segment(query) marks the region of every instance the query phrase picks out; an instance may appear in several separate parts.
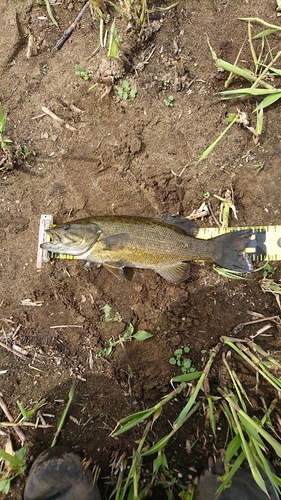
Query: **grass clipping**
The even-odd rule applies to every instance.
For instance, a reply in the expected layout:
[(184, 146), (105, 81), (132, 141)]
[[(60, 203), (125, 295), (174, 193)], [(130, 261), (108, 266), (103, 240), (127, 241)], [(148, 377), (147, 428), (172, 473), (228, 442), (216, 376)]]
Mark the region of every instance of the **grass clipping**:
[[(194, 489), (192, 485), (182, 485), (169, 469), (165, 451), (171, 439), (177, 432), (194, 414), (203, 409), (215, 439), (218, 411), (225, 416), (228, 427), (228, 433), (231, 437), (226, 447), (224, 458), (225, 473), (219, 479), (217, 495), (229, 487), (233, 476), (244, 461), (248, 462), (253, 478), (259, 487), (268, 495), (266, 483), (263, 477), (267, 477), (277, 495), (280, 493), (281, 480), (273, 471), (268, 461), (269, 449), (281, 460), (281, 445), (271, 420), (271, 416), (277, 405), (277, 397), (271, 403), (269, 407), (263, 402), (264, 415), (261, 419), (252, 414), (250, 399), (237, 374), (231, 367), (228, 361), (229, 356), (225, 354), (225, 347), (229, 348), (229, 353), (241, 359), (254, 374), (257, 385), (261, 376), (271, 390), (281, 391), (281, 364), (252, 341), (221, 337), (221, 342), (209, 352), (209, 356), (202, 371), (197, 371), (176, 376), (172, 380), (172, 384), (178, 384), (173, 391), (151, 408), (130, 415), (119, 421), (111, 436), (116, 437), (145, 422), (145, 428), (137, 448), (132, 454), (131, 465), (123, 463), (115, 492), (115, 500), (124, 500), (129, 493), (129, 498), (145, 498), (151, 493), (153, 486), (160, 484), (170, 491), (170, 498), (174, 498), (173, 488), (180, 490), (179, 497), (188, 500), (193, 498)], [(165, 405), (172, 402), (182, 391), (187, 392), (187, 402), (172, 425), (171, 431), (149, 447), (149, 434), (155, 421), (162, 416)], [(228, 373), (230, 382), (229, 387), (209, 387), (209, 373), (214, 361), (222, 350), (222, 362)], [(153, 464), (153, 473), (151, 481), (140, 479), (145, 457), (156, 454)]]
[[(218, 58), (208, 39), (209, 48), (213, 59), (219, 71), (224, 71), (228, 73), (228, 77), (224, 84), (226, 89), (238, 78), (246, 80), (248, 86), (232, 90), (224, 90), (219, 93), (222, 100), (242, 100), (254, 97), (255, 99), (262, 98), (261, 102), (257, 105), (253, 111), (256, 115), (256, 127), (250, 126), (248, 119), (238, 108), (236, 113), (232, 113), (227, 120), (227, 127), (211, 145), (207, 147), (200, 157), (198, 162), (204, 160), (213, 150), (218, 143), (235, 123), (240, 123), (252, 134), (254, 143), (258, 145), (263, 128), (263, 121), (264, 109), (276, 103), (281, 97), (281, 88), (277, 88), (267, 81), (274, 81), (281, 76), (281, 69), (276, 68), (275, 64), (281, 55), (281, 50), (274, 55), (274, 49), (270, 44), (270, 36), (280, 32), (281, 27), (268, 23), (260, 18), (240, 18), (240, 20), (247, 23), (247, 40), (249, 45), (252, 59), (252, 66), (247, 68), (239, 64), (239, 61), (245, 44), (245, 40), (241, 47), (234, 63)], [(264, 28), (255, 35), (252, 34), (252, 24), (260, 25)]]

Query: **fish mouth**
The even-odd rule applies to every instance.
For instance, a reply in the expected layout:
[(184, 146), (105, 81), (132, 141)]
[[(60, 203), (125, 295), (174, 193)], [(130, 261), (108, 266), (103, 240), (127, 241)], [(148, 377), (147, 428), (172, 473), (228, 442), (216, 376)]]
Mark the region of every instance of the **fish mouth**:
[(68, 239), (67, 240), (54, 231), (49, 229), (45, 231), (48, 234), (49, 240), (45, 242), (40, 245), (41, 248), (51, 252), (58, 253), (63, 253), (71, 255), (78, 256), (82, 255), (89, 251), (93, 245), (92, 243), (88, 245), (83, 246), (83, 248), (78, 248), (78, 243), (72, 242)]

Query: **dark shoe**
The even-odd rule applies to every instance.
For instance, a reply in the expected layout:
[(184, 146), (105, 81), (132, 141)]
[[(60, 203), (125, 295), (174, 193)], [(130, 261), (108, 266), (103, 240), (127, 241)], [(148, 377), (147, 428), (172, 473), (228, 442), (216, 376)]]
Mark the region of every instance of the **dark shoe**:
[(266, 495), (259, 487), (254, 480), (249, 467), (246, 463), (241, 466), (233, 476), (231, 486), (223, 491), (219, 497), (216, 497), (216, 493), (221, 483), (218, 479), (218, 477), (224, 474), (224, 466), (221, 458), (219, 456), (213, 466), (203, 472), (199, 479), (198, 489), (195, 491), (194, 500), (274, 500), (278, 500), (278, 499), (269, 481), (263, 471), (260, 471), (263, 478), (264, 479), (269, 496)]
[(30, 471), (25, 488), (24, 495), (24, 500), (54, 500), (58, 499), (63, 500), (101, 500), (97, 485), (93, 486), (93, 478), (90, 470), (84, 471), (79, 455), (63, 447), (58, 446), (48, 449), (39, 455), (33, 464)]

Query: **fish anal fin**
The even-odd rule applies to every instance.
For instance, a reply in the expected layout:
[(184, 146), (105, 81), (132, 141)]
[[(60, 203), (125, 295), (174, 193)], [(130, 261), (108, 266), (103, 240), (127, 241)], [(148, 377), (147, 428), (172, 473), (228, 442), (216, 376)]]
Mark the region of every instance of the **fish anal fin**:
[(110, 272), (116, 277), (120, 280), (124, 278), (124, 274), (123, 263), (119, 261), (115, 262), (106, 262), (103, 264), (106, 269)]
[(161, 267), (162, 268), (156, 268), (155, 271), (156, 272), (161, 276), (168, 281), (175, 283), (177, 283), (183, 281), (187, 279), (190, 273), (190, 267), (189, 263), (185, 262), (180, 262), (178, 263), (169, 265)]

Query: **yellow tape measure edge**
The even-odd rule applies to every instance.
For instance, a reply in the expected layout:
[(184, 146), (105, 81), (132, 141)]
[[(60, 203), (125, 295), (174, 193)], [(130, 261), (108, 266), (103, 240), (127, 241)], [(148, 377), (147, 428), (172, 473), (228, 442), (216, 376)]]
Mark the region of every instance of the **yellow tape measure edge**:
[(256, 254), (254, 247), (246, 248), (245, 251), (250, 254), (253, 261), (265, 261), (263, 260), (276, 261), (281, 260), (281, 225), (273, 225), (271, 226), (231, 227), (225, 228), (222, 227), (218, 228), (217, 227), (211, 228), (199, 228), (197, 237), (202, 239), (206, 239), (213, 238), (222, 234), (229, 232), (243, 230), (251, 230), (252, 232), (251, 240), (255, 240), (257, 234), (262, 233), (264, 234), (264, 244), (265, 250), (261, 257)]

